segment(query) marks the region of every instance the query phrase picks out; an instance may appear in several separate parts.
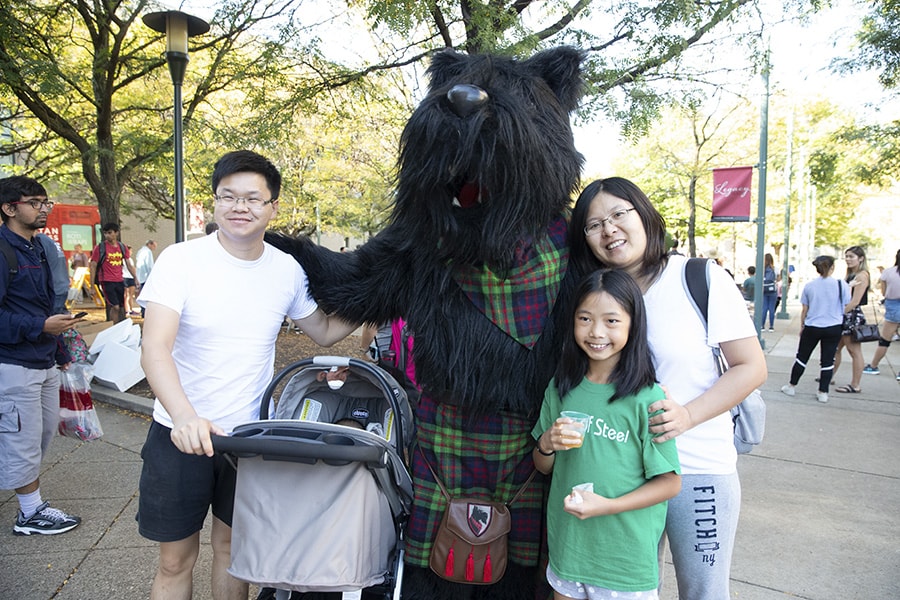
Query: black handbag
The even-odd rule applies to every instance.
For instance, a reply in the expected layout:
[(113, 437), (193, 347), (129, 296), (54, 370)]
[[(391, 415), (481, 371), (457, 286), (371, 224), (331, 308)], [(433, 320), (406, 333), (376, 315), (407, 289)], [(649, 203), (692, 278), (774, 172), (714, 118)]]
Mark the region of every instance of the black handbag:
[[(858, 307), (849, 312), (844, 314), (844, 321), (842, 325), (843, 333), (849, 333), (854, 342), (858, 343), (876, 341), (880, 340), (880, 335), (878, 321), (877, 309), (873, 311), (876, 321), (875, 325), (866, 323), (865, 318), (860, 307)], [(843, 294), (841, 294), (841, 302), (843, 302)]]
[(880, 333), (877, 325), (869, 324), (864, 324), (852, 329), (852, 337), (856, 343), (878, 341), (880, 338)]

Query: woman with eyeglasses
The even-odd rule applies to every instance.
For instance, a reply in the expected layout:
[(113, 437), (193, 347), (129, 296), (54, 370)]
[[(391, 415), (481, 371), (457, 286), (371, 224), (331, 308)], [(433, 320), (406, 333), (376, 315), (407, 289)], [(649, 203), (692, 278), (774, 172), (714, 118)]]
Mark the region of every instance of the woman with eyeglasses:
[(852, 246), (845, 251), (846, 274), (844, 279), (849, 285), (852, 291), (852, 297), (845, 307), (842, 336), (836, 352), (834, 367), (835, 376), (841, 363), (842, 349), (846, 347), (851, 357), (852, 367), (851, 383), (836, 387), (835, 391), (841, 393), (860, 393), (862, 376), (865, 364), (861, 343), (854, 340), (853, 335), (853, 329), (866, 323), (861, 307), (867, 305), (870, 276), (867, 266), (865, 251), (861, 246)]
[[(659, 381), (667, 390), (667, 399), (649, 405), (650, 412), (663, 411), (649, 421), (659, 443), (675, 437), (683, 472), (682, 491), (669, 502), (666, 529), (676, 573), (679, 597), (694, 600), (729, 599), (730, 566), (740, 507), (740, 485), (736, 468), (737, 456), (733, 441), (733, 426), (729, 411), (766, 380), (765, 359), (744, 301), (730, 276), (717, 265), (709, 265), (708, 329), (693, 305), (682, 279), (687, 258), (666, 253), (664, 219), (637, 185), (618, 176), (592, 182), (581, 193), (574, 208), (570, 225), (571, 265), (582, 276), (599, 268), (622, 268), (636, 280), (643, 293), (647, 313), (649, 342)], [(709, 344), (719, 344), (730, 368), (719, 378)]]

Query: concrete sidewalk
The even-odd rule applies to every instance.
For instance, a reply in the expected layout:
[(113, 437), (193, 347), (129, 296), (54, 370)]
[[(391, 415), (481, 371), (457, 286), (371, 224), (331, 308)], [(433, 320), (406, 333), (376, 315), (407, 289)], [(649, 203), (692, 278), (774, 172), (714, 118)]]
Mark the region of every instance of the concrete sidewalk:
[[(776, 321), (776, 333), (764, 333), (769, 379), (762, 389), (769, 408), (765, 443), (738, 461), (743, 491), (742, 512), (732, 572), (732, 598), (743, 600), (900, 598), (900, 520), (896, 514), (900, 505), (900, 442), (900, 384), (894, 378), (900, 366), (900, 342), (891, 346), (878, 376), (863, 375), (862, 394), (831, 394), (828, 405), (816, 402), (817, 353), (792, 398), (778, 391), (787, 380), (797, 345), (799, 307), (791, 306), (792, 319)], [(11, 533), (18, 504), (12, 492), (0, 492), (0, 598), (70, 600), (147, 597), (156, 565), (157, 547), (138, 535), (134, 519), (141, 462), (139, 454), (149, 422), (150, 403), (145, 399), (96, 387), (93, 392), (104, 431), (102, 439), (84, 444), (70, 438), (56, 438), (41, 476), (42, 495), (54, 505), (84, 518), (81, 527), (63, 535), (18, 537)], [(208, 528), (195, 577), (194, 598), (210, 598)], [(671, 565), (667, 565), (663, 600), (677, 598)], [(836, 381), (847, 384), (850, 362), (846, 355)], [(876, 345), (864, 344), (864, 355), (870, 360)]]

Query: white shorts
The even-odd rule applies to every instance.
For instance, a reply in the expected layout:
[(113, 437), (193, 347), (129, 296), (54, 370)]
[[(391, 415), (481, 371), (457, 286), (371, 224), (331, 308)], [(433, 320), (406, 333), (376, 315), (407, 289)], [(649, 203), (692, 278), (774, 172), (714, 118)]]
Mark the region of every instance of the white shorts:
[(564, 596), (578, 600), (658, 600), (658, 589), (648, 590), (650, 591), (629, 592), (616, 591), (594, 585), (570, 581), (561, 578), (548, 566), (546, 572), (547, 579), (551, 587), (558, 593)]

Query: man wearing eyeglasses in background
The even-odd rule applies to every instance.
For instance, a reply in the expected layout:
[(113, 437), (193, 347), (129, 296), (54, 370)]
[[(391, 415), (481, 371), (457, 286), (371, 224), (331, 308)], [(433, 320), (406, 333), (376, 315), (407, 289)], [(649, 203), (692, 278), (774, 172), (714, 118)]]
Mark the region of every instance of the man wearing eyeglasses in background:
[(212, 234), (167, 247), (159, 256), (137, 301), (145, 310), (141, 365), (156, 396), (153, 419), (144, 448), (138, 516), (139, 530), (144, 537), (160, 542), (160, 563), (151, 588), (151, 599), (191, 597), (192, 571), (199, 553), (199, 535), (208, 510), (212, 506), (212, 596), (217, 600), (247, 598), (248, 586), (226, 573), (230, 562), (231, 526), (235, 472), (213, 449), (209, 434), (228, 435), (235, 426), (257, 419), (260, 401), (273, 372), (276, 339), (285, 314), (316, 343), (327, 347), (347, 336), (357, 326), (326, 316), (308, 294), (306, 274), (293, 258), (263, 242), (266, 228), (277, 212), (282, 177), (275, 166), (263, 156), (246, 150), (227, 153), (216, 163), (212, 177), (215, 221), (220, 228)]
[(54, 293), (50, 263), (36, 232), (45, 226), (52, 205), (43, 186), (35, 180), (22, 175), (0, 179), (0, 247), (0, 351), (0, 489), (15, 489), (20, 508), (13, 529), (16, 535), (44, 534), (49, 535), (62, 533), (77, 527), (81, 519), (49, 506), (42, 498), (39, 480), (40, 466), (58, 426), (60, 377), (57, 364), (66, 369), (71, 359), (57, 343), (60, 334), (81, 321), (70, 314), (53, 314)]

